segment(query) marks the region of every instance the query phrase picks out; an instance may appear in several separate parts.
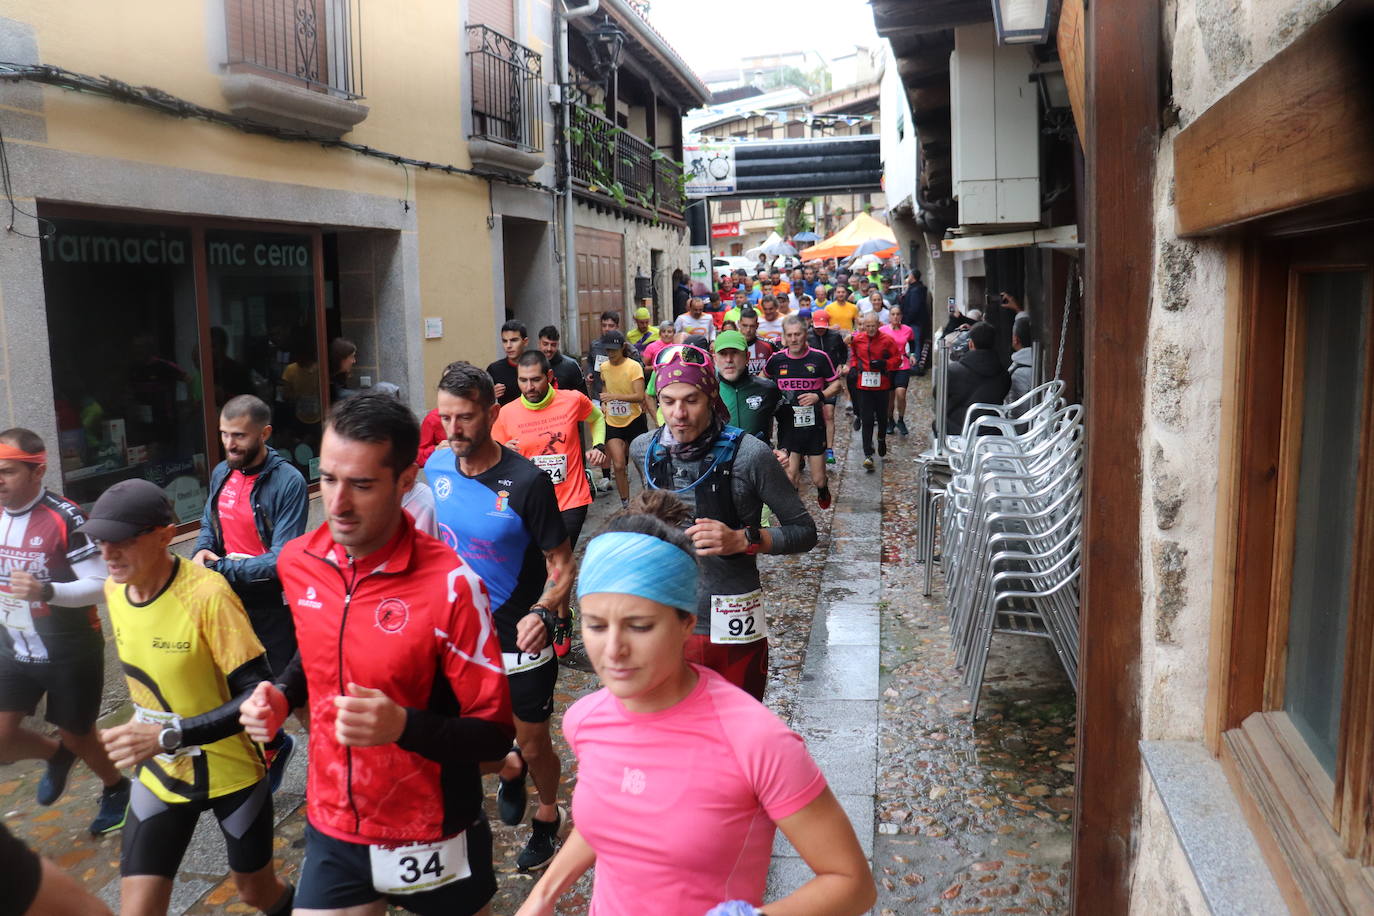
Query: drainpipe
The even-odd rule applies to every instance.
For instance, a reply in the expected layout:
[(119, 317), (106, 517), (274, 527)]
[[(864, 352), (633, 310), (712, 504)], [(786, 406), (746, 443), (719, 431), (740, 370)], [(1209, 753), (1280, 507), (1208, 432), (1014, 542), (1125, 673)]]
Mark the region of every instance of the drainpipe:
[(556, 124), (556, 144), (561, 152), (563, 180), (561, 190), (563, 201), (564, 259), (563, 263), (565, 291), (563, 306), (563, 350), (576, 358), (581, 354), (583, 343), (580, 339), (579, 311), (577, 296), (577, 276), (575, 250), (575, 203), (571, 180), (571, 149), (567, 139), (567, 130), (570, 125), (570, 109), (565, 87), (570, 83), (570, 71), (568, 47), (568, 21), (592, 15), (599, 10), (600, 0), (592, 0), (585, 4), (569, 9), (562, 0), (553, 5), (556, 31), (555, 48), (560, 88), (559, 105), (560, 114)]

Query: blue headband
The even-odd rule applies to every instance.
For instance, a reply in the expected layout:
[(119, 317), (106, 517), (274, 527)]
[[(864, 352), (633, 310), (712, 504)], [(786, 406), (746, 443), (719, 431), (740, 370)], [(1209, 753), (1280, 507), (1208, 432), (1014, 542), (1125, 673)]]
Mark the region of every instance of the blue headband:
[(592, 593), (609, 593), (635, 595), (690, 613), (696, 613), (698, 569), (696, 559), (681, 549), (653, 535), (628, 532), (610, 532), (594, 538), (587, 546), (580, 569), (577, 593), (579, 600)]

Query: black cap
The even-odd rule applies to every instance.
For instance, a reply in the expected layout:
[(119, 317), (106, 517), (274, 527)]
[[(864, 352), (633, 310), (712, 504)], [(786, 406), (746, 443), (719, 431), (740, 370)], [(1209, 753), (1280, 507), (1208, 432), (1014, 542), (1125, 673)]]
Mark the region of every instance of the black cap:
[(618, 330), (611, 330), (603, 334), (600, 339), (602, 347), (608, 349), (624, 349), (626, 345), (626, 339), (624, 334)]
[(114, 542), (124, 541), (150, 529), (175, 524), (176, 519), (171, 502), (162, 489), (149, 481), (141, 479), (130, 479), (114, 484), (99, 497), (90, 511), (88, 520), (77, 529), (92, 539)]

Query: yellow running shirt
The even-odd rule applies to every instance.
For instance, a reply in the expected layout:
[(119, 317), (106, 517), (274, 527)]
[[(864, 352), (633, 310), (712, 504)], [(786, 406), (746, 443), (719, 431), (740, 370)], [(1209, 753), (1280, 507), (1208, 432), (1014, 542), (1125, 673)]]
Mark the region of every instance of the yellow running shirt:
[(616, 400), (616, 394), (627, 395), (633, 394), (633, 382), (644, 378), (644, 368), (636, 361), (627, 357), (617, 367), (608, 360), (601, 368), (601, 376), (603, 387), (601, 398), (601, 407), (607, 425), (618, 428), (627, 427), (641, 415), (643, 406), (638, 402), (629, 402)]
[[(128, 600), (126, 586), (106, 579), (105, 593), (120, 659), (138, 720), (161, 723), (174, 716), (185, 719), (214, 710), (232, 698), (226, 675), (264, 653), (239, 600), (226, 580), (218, 573), (178, 558), (169, 584), (147, 604), (137, 606)], [(245, 788), (264, 778), (265, 768), (258, 747), (242, 732), (201, 747), (182, 748), (170, 755), (160, 754), (138, 766), (138, 779), (162, 801), (178, 803), (216, 798)]]

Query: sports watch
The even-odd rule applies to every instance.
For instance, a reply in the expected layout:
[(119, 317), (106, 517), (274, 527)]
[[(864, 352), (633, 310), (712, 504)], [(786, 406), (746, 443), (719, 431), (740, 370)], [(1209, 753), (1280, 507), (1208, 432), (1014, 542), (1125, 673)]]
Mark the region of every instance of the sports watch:
[(176, 719), (160, 731), (158, 738), (158, 742), (163, 751), (169, 753), (176, 751), (182, 746), (183, 735), (180, 720)]
[(761, 530), (755, 526), (747, 526), (744, 530), (746, 535), (747, 545), (745, 554), (750, 556), (757, 555), (762, 549)]

